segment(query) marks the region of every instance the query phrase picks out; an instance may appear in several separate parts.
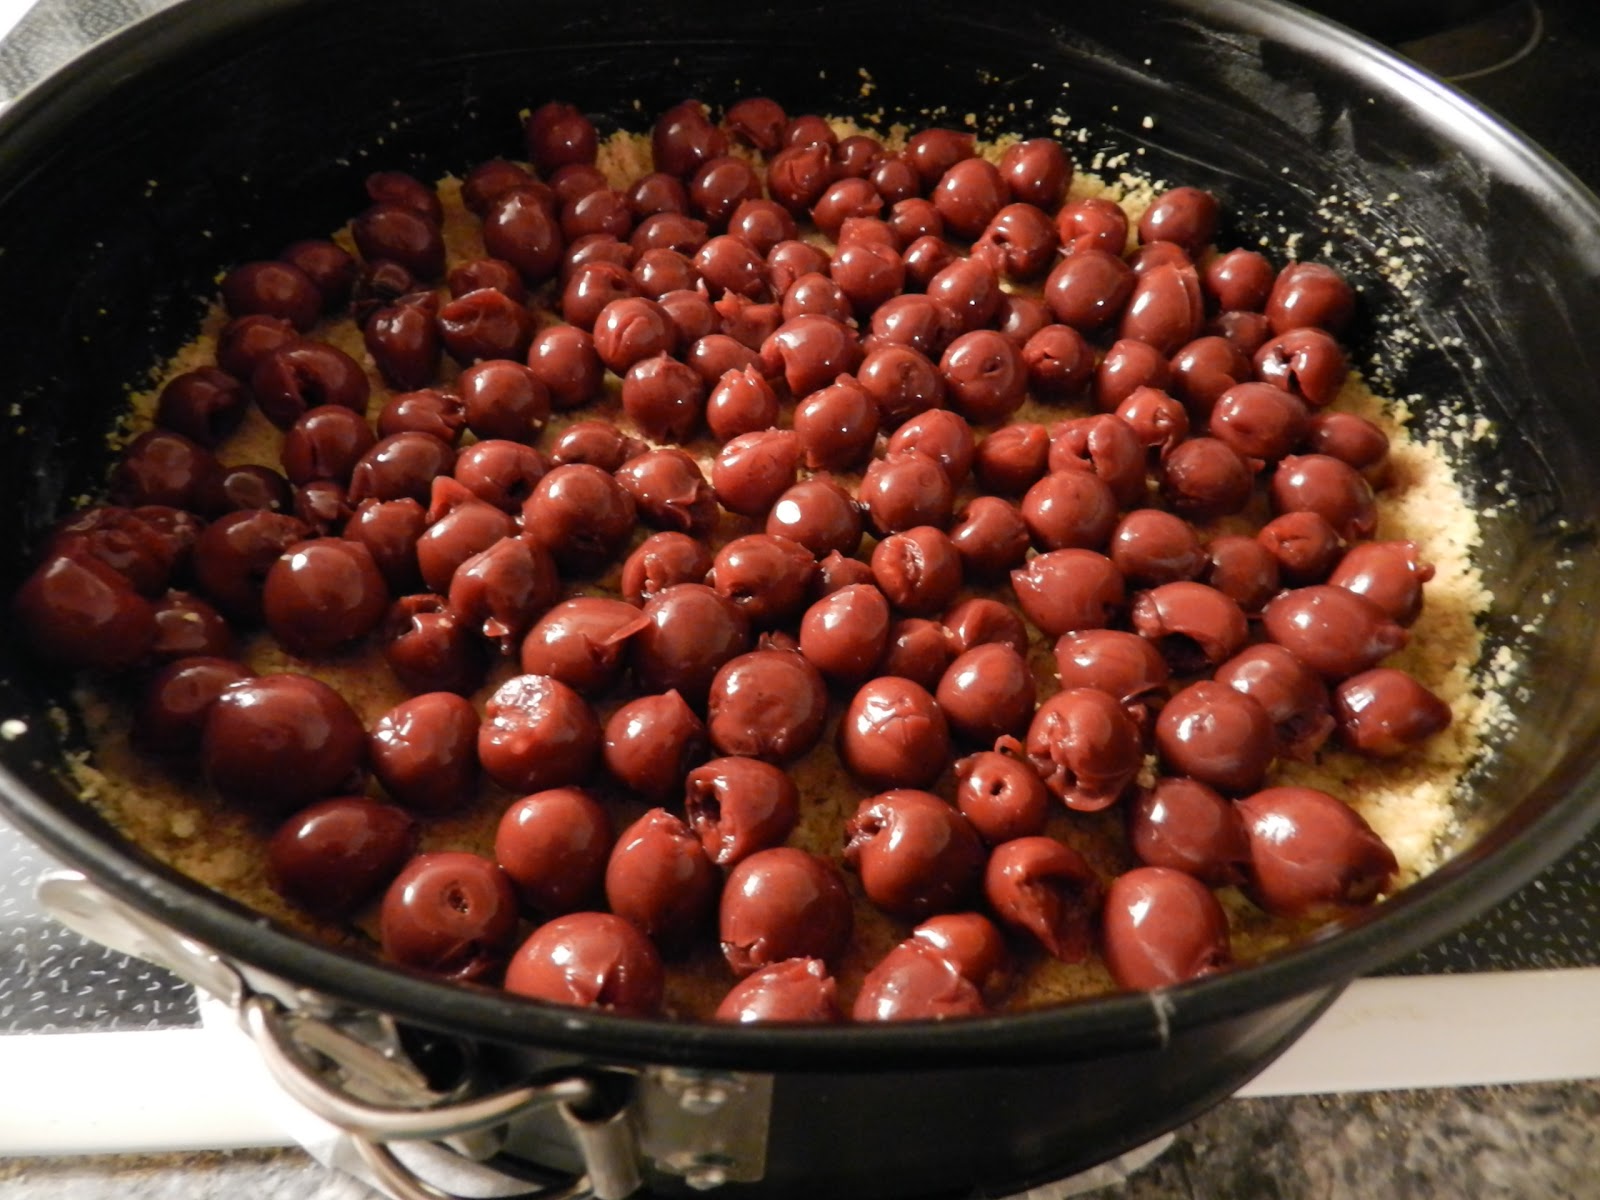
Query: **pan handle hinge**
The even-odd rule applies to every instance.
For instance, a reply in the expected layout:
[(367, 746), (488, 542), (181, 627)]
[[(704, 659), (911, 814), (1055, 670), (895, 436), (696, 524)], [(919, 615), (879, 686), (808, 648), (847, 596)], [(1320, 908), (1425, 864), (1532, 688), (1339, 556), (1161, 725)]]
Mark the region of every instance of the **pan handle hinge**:
[(252, 988), (237, 969), (222, 956), (118, 899), (77, 871), (57, 870), (42, 875), (37, 888), (40, 901), (57, 920), (88, 939), (166, 968), (231, 1009), (254, 1042), (271, 1077), (292, 1099), (345, 1134), (374, 1182), (396, 1200), (455, 1200), (452, 1195), (424, 1179), (394, 1148), (401, 1144), (445, 1143), (465, 1162), (490, 1157), (503, 1141), (505, 1128), (513, 1119), (545, 1108), (556, 1111), (579, 1153), (583, 1167), (577, 1176), (522, 1192), (523, 1200), (624, 1200), (642, 1187), (641, 1156), (633, 1115), (633, 1073), (601, 1069), (567, 1069), (485, 1095), (473, 1095), (471, 1082), (445, 1094), (435, 1091), (402, 1050), (394, 1023), (386, 1014), (348, 1013), (313, 993), (285, 988), (291, 1004)]
[(394, 1151), (397, 1143), (442, 1141), (479, 1154), (494, 1147), (472, 1142), (476, 1135), (492, 1135), (513, 1120), (541, 1109), (555, 1109), (580, 1152), (585, 1169), (576, 1179), (521, 1194), (527, 1200), (624, 1200), (640, 1188), (639, 1152), (628, 1106), (607, 1098), (615, 1079), (602, 1079), (599, 1072), (564, 1071), (485, 1095), (446, 1099), (422, 1106), (356, 1096), (350, 1088), (330, 1081), (329, 1074), (338, 1073), (362, 1082), (363, 1090), (433, 1095), (395, 1076), (390, 1061), (366, 1041), (325, 1020), (288, 1009), (270, 997), (258, 994), (245, 998), (239, 1015), (274, 1080), (299, 1104), (345, 1133), (374, 1180), (396, 1200), (453, 1200), (450, 1194), (427, 1182)]
[(621, 1068), (573, 1066), (484, 1095), (471, 1073), (452, 1091), (436, 1091), (404, 1050), (395, 1021), (384, 1013), (353, 1011), (315, 993), (267, 979), (260, 991), (225, 957), (128, 904), (76, 871), (57, 870), (40, 877), (40, 902), (61, 922), (87, 938), (166, 968), (228, 1007), (254, 1042), (271, 1077), (292, 1099), (345, 1134), (371, 1178), (395, 1200), (453, 1200), (451, 1194), (426, 1181), (395, 1148), (443, 1142), (461, 1160), (479, 1164), (502, 1148), (510, 1122), (540, 1110), (554, 1111), (579, 1154), (578, 1176), (523, 1193), (526, 1200), (624, 1200), (642, 1188), (645, 1165), (698, 1191), (761, 1180), (766, 1172), (773, 1078), (766, 1074), (658, 1066)]
[(705, 1192), (728, 1183), (757, 1182), (765, 1176), (773, 1083), (771, 1074), (656, 1067), (643, 1070), (633, 1100), (643, 1156), (665, 1172), (681, 1176), (688, 1187)]

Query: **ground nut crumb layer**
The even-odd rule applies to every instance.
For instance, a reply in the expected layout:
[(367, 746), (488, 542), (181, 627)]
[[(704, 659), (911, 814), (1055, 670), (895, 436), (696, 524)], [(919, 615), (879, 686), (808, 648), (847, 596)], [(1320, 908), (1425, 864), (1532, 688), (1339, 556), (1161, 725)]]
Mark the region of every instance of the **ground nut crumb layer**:
[[(1334, 406), (1374, 420), (1390, 438), (1390, 482), (1379, 494), (1378, 539), (1411, 539), (1436, 570), (1407, 648), (1386, 662), (1410, 672), (1452, 708), (1452, 726), (1403, 758), (1383, 763), (1330, 749), (1314, 764), (1279, 763), (1271, 781), (1321, 787), (1348, 801), (1395, 852), (1403, 887), (1433, 869), (1439, 844), (1452, 832), (1452, 797), (1504, 712), (1497, 692), (1481, 674), (1482, 643), (1476, 619), (1490, 600), (1471, 558), (1478, 541), (1477, 519), (1445, 448), (1410, 436), (1405, 411), (1379, 399), (1353, 374)], [(322, 924), (279, 898), (266, 877), (264, 845), (273, 830), (221, 805), (197, 777), (177, 775), (129, 747), (126, 697), (110, 688), (86, 682), (78, 696), (94, 749), (73, 765), (79, 788), (129, 839), (182, 872), (284, 924), (360, 953), (376, 953), (372, 911), (352, 929)], [(803, 817), (788, 842), (842, 864), (843, 824), (870, 791), (844, 771), (833, 749), (838, 699), (818, 748), (790, 769), (801, 791)], [(294, 659), (261, 633), (244, 646), (243, 659), (257, 673), (287, 670), (322, 678), (345, 696), (368, 726), (407, 695), (374, 647), (309, 661)], [(1098, 961), (1070, 967), (1034, 951), (1022, 957), (1007, 1007), (1030, 1008), (1112, 989), (1111, 976)], [(909, 933), (912, 923), (886, 917), (863, 898), (853, 872), (845, 871), (857, 912), (855, 942), (836, 972), (846, 1012), (866, 970)], [(1132, 865), (1119, 812), (1070, 813), (1056, 805), (1047, 832), (1076, 846), (1106, 878)], [(708, 1016), (734, 979), (709, 938), (688, 960), (669, 965), (666, 1008), (673, 1016)], [(461, 815), (423, 820), (421, 849), (464, 849), (491, 856), (496, 823), (514, 796), (488, 783), (478, 804)], [(1219, 892), (1231, 922), (1234, 952), (1241, 962), (1267, 955), (1309, 932), (1293, 922), (1269, 918), (1233, 888)], [(281, 434), (252, 406), (238, 432), (217, 449), (223, 463), (278, 466)], [(450, 265), (485, 255), (478, 224), (461, 206), (458, 180), (446, 179), (438, 188), (447, 213), (445, 236)], [(649, 139), (618, 133), (601, 142), (598, 164), (617, 188), (649, 170)], [(1104, 196), (1121, 203), (1134, 224), (1153, 194), (1150, 183), (1126, 177), (1111, 182), (1079, 172), (1068, 199)], [(365, 364), (372, 386), (369, 415), (374, 418), (390, 398), (353, 321), (343, 318), (313, 332)], [(196, 339), (166, 363), (161, 381), (214, 361), (215, 336), (226, 316), (214, 305)], [(583, 409), (554, 415), (542, 444), (573, 420), (603, 415), (624, 425), (613, 376), (605, 399)], [(1056, 689), (1052, 640), (1035, 632), (1031, 659), (1043, 699)], [(1050, 407), (1031, 400), (1011, 420), (1049, 422), (1094, 411), (1088, 403)], [(133, 397), (122, 440), (150, 427), (159, 386)], [(712, 548), (761, 525), (724, 512)], [(649, 806), (635, 799), (609, 799), (618, 831)], [(506, 659), (473, 698), (477, 707), (517, 666)], [(707, 468), (718, 446), (703, 435), (687, 447)], [(616, 591), (617, 573), (570, 590), (569, 594)], [(1267, 513), (1228, 519), (1201, 534), (1236, 525), (1254, 531)], [(602, 722), (625, 698), (615, 696), (595, 706)], [(440, 382), (447, 385), (458, 369), (444, 356)], [(982, 147), (986, 158), (999, 159), (1005, 140)], [(950, 796), (949, 771), (932, 790)], [(857, 131), (852, 122), (835, 122), (841, 136)], [(905, 131), (880, 135), (892, 149)], [(538, 320), (554, 323), (546, 305)]]

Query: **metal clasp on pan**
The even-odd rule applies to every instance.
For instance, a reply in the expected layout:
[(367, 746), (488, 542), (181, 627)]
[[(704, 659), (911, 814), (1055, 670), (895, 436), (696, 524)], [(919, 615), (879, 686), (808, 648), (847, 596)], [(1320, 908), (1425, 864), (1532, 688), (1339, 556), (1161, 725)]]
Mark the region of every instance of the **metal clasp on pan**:
[(453, 1200), (396, 1157), (392, 1143), (444, 1141), (474, 1160), (486, 1157), (502, 1144), (497, 1132), (516, 1117), (554, 1107), (580, 1154), (583, 1174), (569, 1182), (526, 1193), (529, 1200), (623, 1200), (641, 1187), (645, 1161), (700, 1191), (764, 1178), (773, 1083), (770, 1075), (660, 1067), (571, 1069), (486, 1095), (470, 1095), (470, 1084), (449, 1093), (435, 1092), (401, 1049), (393, 1021), (384, 1014), (345, 1011), (311, 992), (282, 989), (289, 1003), (254, 989), (225, 958), (110, 895), (80, 873), (62, 870), (41, 877), (38, 898), (62, 923), (94, 941), (166, 968), (232, 1008), (277, 1084), (305, 1108), (346, 1134), (374, 1180), (397, 1200)]
[(641, 1186), (636, 1147), (625, 1108), (590, 1116), (585, 1111), (596, 1102), (598, 1089), (592, 1080), (575, 1073), (510, 1088), (490, 1095), (421, 1108), (369, 1102), (326, 1080), (320, 1065), (307, 1058), (304, 1038), (296, 1036), (295, 1024), (306, 1023), (320, 1044), (316, 1052), (343, 1067), (361, 1063), (374, 1053), (369, 1046), (317, 1018), (299, 1018), (272, 999), (258, 994), (246, 998), (239, 1013), (273, 1078), (298, 1102), (351, 1137), (356, 1151), (379, 1183), (398, 1200), (450, 1200), (447, 1194), (427, 1183), (395, 1156), (391, 1142), (452, 1140), (500, 1126), (529, 1111), (555, 1106), (582, 1152), (586, 1173), (568, 1185), (528, 1193), (539, 1200), (571, 1200), (592, 1195), (597, 1200), (623, 1200)]
[[(627, 1106), (593, 1114), (599, 1090), (593, 1078), (576, 1072), (469, 1099), (436, 1093), (393, 1045), (382, 1048), (342, 1027), (318, 1005), (297, 1010), (250, 988), (237, 970), (213, 950), (186, 937), (114, 897), (76, 871), (61, 870), (41, 876), (37, 893), (46, 910), (75, 932), (118, 951), (160, 965), (231, 1007), (255, 1043), (273, 1079), (297, 1102), (346, 1134), (377, 1182), (397, 1200), (453, 1200), (395, 1157), (391, 1142), (449, 1141), (460, 1145), (536, 1108), (556, 1107), (581, 1153), (585, 1172), (570, 1183), (526, 1193), (531, 1200), (623, 1200), (641, 1187), (639, 1155)], [(379, 1016), (376, 1041), (391, 1042), (393, 1023)]]
[(764, 1176), (773, 1083), (771, 1075), (667, 1068), (646, 1069), (638, 1084), (632, 1106), (638, 1122), (640, 1145), (645, 1156), (663, 1170), (680, 1175), (695, 1190), (708, 1190), (730, 1182), (756, 1182)]

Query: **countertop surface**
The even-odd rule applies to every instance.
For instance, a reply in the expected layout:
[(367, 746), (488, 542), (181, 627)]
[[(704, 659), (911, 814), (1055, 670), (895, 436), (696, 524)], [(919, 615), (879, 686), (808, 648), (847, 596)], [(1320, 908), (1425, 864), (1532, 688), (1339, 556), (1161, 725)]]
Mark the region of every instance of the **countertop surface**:
[[(1119, 1185), (1088, 1193), (1097, 1200), (1296, 1200), (1306, 1198), (1600, 1197), (1600, 1081), (1581, 1082), (1238, 1100), (1224, 1104), (1182, 1129), (1163, 1155)], [(1600, 146), (1574, 114), (1590, 114), (1600, 102), (1600, 7), (1585, 0), (1543, 0), (1541, 26), (1530, 25), (1514, 3), (1497, 33), (1509, 47), (1525, 32), (1535, 52), (1516, 64), (1478, 77), (1461, 41), (1433, 39), (1401, 48), (1437, 65), (1451, 63), (1460, 85), (1550, 149), (1593, 187), (1600, 182)], [(363, 1200), (373, 1193), (350, 1179), (332, 1174), (298, 1150), (256, 1150), (159, 1156), (0, 1159), (0, 1196), (7, 1200), (83, 1200), (115, 1195), (124, 1200)], [(0, 101), (65, 61), (78, 49), (169, 2), (165, 0), (42, 0), (0, 44)], [(1593, 866), (1600, 862), (1600, 840), (1594, 838), (1532, 886), (1523, 897), (1578, 906), (1590, 931), (1597, 923)], [(1523, 945), (1528, 919), (1526, 903), (1513, 899), (1458, 940)], [(1570, 965), (1558, 938), (1536, 934), (1523, 966)], [(1400, 966), (1410, 970), (1451, 969), (1451, 942)], [(0, 904), (0, 942), (40, 937), (39, 928), (11, 922)], [(151, 1016), (136, 1002), (128, 1015), (110, 1024), (135, 1028)], [(0, 995), (0, 1030), (24, 1031), (8, 1019), (5, 998)], [(0, 852), (11, 848), (1, 830)]]

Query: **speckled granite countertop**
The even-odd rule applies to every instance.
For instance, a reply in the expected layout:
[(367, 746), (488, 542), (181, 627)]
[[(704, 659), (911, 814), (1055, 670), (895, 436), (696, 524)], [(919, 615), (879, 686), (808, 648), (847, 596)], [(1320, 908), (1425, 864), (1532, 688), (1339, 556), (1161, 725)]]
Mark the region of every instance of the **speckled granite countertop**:
[[(1166, 1153), (1122, 1184), (1092, 1193), (1095, 1200), (1295, 1200), (1299, 1198), (1429, 1200), (1433, 1197), (1600, 1198), (1600, 1081), (1230, 1101), (1182, 1129)], [(154, 1156), (0, 1159), (0, 1200), (237, 1200), (359, 1200), (374, 1195), (362, 1185), (330, 1173), (297, 1149)], [(1573, 113), (1600, 103), (1600, 7), (1583, 0), (1543, 0), (1545, 20), (1539, 87), (1526, 71), (1502, 71), (1465, 85), (1547, 144), (1555, 141)], [(0, 46), (0, 101), (83, 46), (171, 0), (43, 0)], [(1564, 935), (1548, 933), (1514, 900), (1473, 929), (1399, 967), (1409, 971), (1452, 969), (1487, 943), (1494, 966), (1572, 965)], [(1522, 894), (1535, 904), (1575, 909), (1587, 937), (1598, 930), (1593, 867), (1600, 862), (1600, 837), (1589, 843)], [(58, 947), (53, 935), (7, 911), (0, 889), (0, 950), (16, 950), (30, 970)], [(152, 980), (151, 998), (132, 1001), (126, 1012), (97, 1017), (96, 1027), (131, 1028), (149, 1022), (166, 993)], [(1559, 154), (1594, 183), (1594, 144), (1580, 134), (1555, 146)], [(22, 1032), (48, 1027), (16, 1020), (0, 987), (0, 1031)], [(0, 981), (27, 990), (53, 987), (44, 971)], [(6, 837), (0, 829), (0, 860), (26, 859)], [(69, 1018), (77, 1001), (64, 992), (55, 998)], [(1496, 957), (1496, 944), (1516, 947), (1510, 964)], [(92, 950), (84, 970), (99, 970)], [(78, 954), (75, 941), (61, 952)]]

